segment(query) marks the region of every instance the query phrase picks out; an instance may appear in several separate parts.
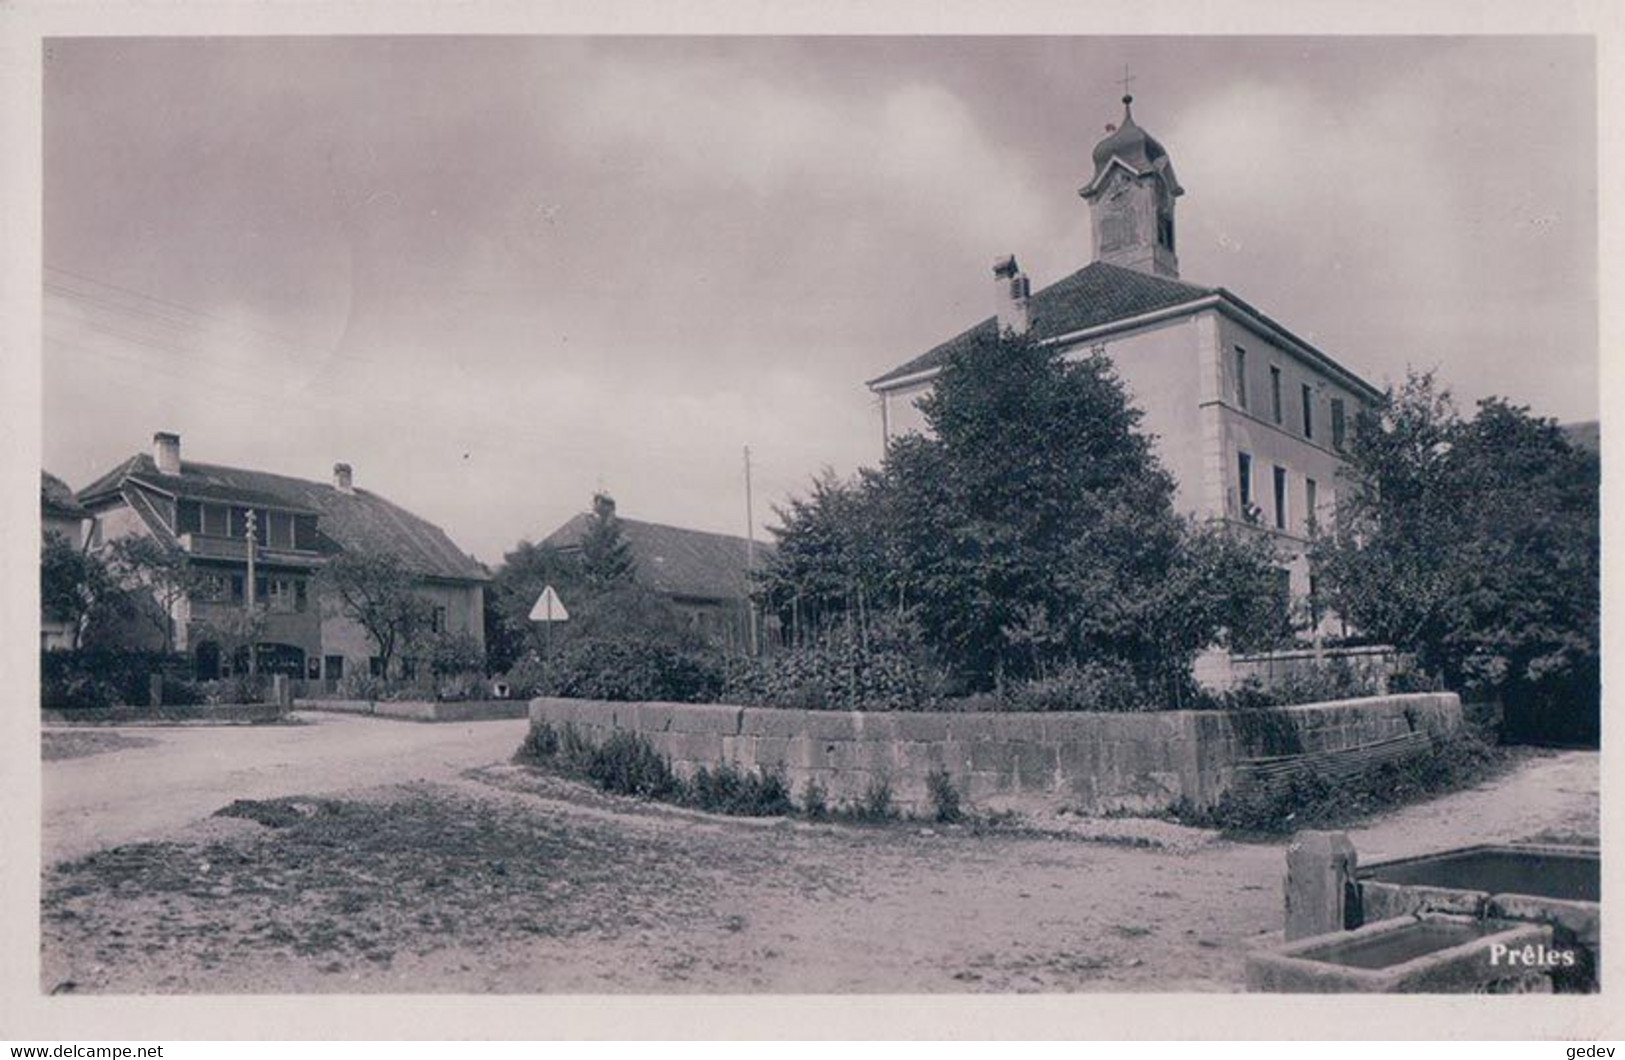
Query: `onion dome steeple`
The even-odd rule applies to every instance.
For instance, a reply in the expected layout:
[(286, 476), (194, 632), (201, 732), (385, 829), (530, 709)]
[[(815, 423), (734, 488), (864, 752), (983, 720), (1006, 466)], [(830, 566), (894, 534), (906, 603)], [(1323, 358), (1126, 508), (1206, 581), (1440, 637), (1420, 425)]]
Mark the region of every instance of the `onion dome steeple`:
[(1094, 242), (1093, 259), (1175, 278), (1179, 275), (1174, 242), (1174, 199), (1183, 194), (1166, 149), (1134, 121), (1131, 108), (1133, 96), (1123, 95), (1124, 114), (1120, 124), (1107, 127), (1108, 135), (1097, 143), (1092, 151), (1093, 174), (1079, 194), (1090, 204)]

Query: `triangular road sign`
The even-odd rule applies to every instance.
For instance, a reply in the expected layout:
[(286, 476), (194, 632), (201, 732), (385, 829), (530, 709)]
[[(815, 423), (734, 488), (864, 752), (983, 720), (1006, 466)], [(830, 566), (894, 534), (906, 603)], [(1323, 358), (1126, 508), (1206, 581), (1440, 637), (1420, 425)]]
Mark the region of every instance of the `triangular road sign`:
[(569, 617), (568, 613), (559, 597), (551, 585), (546, 585), (529, 613), (530, 620), (538, 622), (549, 622), (566, 621)]

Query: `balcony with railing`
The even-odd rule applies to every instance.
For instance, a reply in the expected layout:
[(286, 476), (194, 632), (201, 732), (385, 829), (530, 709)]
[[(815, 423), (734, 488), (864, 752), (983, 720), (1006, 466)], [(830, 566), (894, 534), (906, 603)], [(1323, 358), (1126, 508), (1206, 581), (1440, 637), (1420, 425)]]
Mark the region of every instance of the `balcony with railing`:
[[(199, 533), (187, 533), (178, 535), (182, 548), (194, 558), (232, 561), (246, 563), (248, 556), (246, 539)], [(315, 566), (321, 562), (321, 554), (313, 550), (273, 546), (260, 542), (255, 555), (256, 562), (305, 566)]]

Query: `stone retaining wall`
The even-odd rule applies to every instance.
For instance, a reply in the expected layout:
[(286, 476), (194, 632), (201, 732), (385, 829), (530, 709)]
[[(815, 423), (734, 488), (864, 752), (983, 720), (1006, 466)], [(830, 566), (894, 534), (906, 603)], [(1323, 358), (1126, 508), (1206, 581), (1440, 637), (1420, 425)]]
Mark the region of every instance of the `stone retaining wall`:
[(1461, 727), (1462, 709), (1454, 693), (1393, 696), (1264, 710), (1224, 712), (1179, 711), (1132, 713), (863, 713), (537, 698), (528, 707), (532, 725), (573, 726), (589, 743), (601, 743), (618, 730), (644, 736), (683, 775), (726, 762), (741, 770), (781, 770), (798, 802), (810, 781), (821, 785), (831, 805), (858, 804), (875, 785), (886, 784), (900, 811), (929, 811), (928, 775), (945, 770), (964, 799), (980, 808), (1070, 807), (1086, 813), (1158, 811), (1187, 800), (1198, 807), (1211, 806), (1231, 784), (1237, 763), (1251, 758), (1353, 748), (1417, 730), (1440, 736)]
[(403, 720), (430, 722), (456, 722), (480, 720), (517, 719), (526, 717), (528, 708), (524, 700), (430, 701), (383, 701), (320, 699), (296, 699), (294, 709), (359, 714)]

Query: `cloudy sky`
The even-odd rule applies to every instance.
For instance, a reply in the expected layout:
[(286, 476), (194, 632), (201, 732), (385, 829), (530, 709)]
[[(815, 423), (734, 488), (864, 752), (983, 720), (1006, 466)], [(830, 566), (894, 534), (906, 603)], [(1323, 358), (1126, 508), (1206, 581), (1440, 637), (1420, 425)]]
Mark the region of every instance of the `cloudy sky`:
[(842, 473), (879, 458), (879, 415), (862, 383), (991, 312), (993, 258), (1015, 252), (1038, 287), (1088, 263), (1087, 209), (1076, 193), (1131, 66), (1136, 118), (1167, 146), (1180, 177), (1181, 272), (1188, 280), (1227, 287), (1381, 386), (1413, 365), (1436, 366), (1464, 402), (1499, 393), (1564, 421), (1597, 417), (1595, 97), (1592, 44), (1582, 38), (443, 38), (63, 39), (47, 42), (44, 73), (44, 464), (78, 488), (165, 429), (181, 432), (187, 458), (323, 478), (337, 459), (355, 465), (356, 481), (442, 524), (462, 546), (491, 563), (521, 538), (540, 538), (607, 488), (629, 516), (735, 533), (745, 526), (741, 448), (755, 453), (757, 518), (826, 465)]

